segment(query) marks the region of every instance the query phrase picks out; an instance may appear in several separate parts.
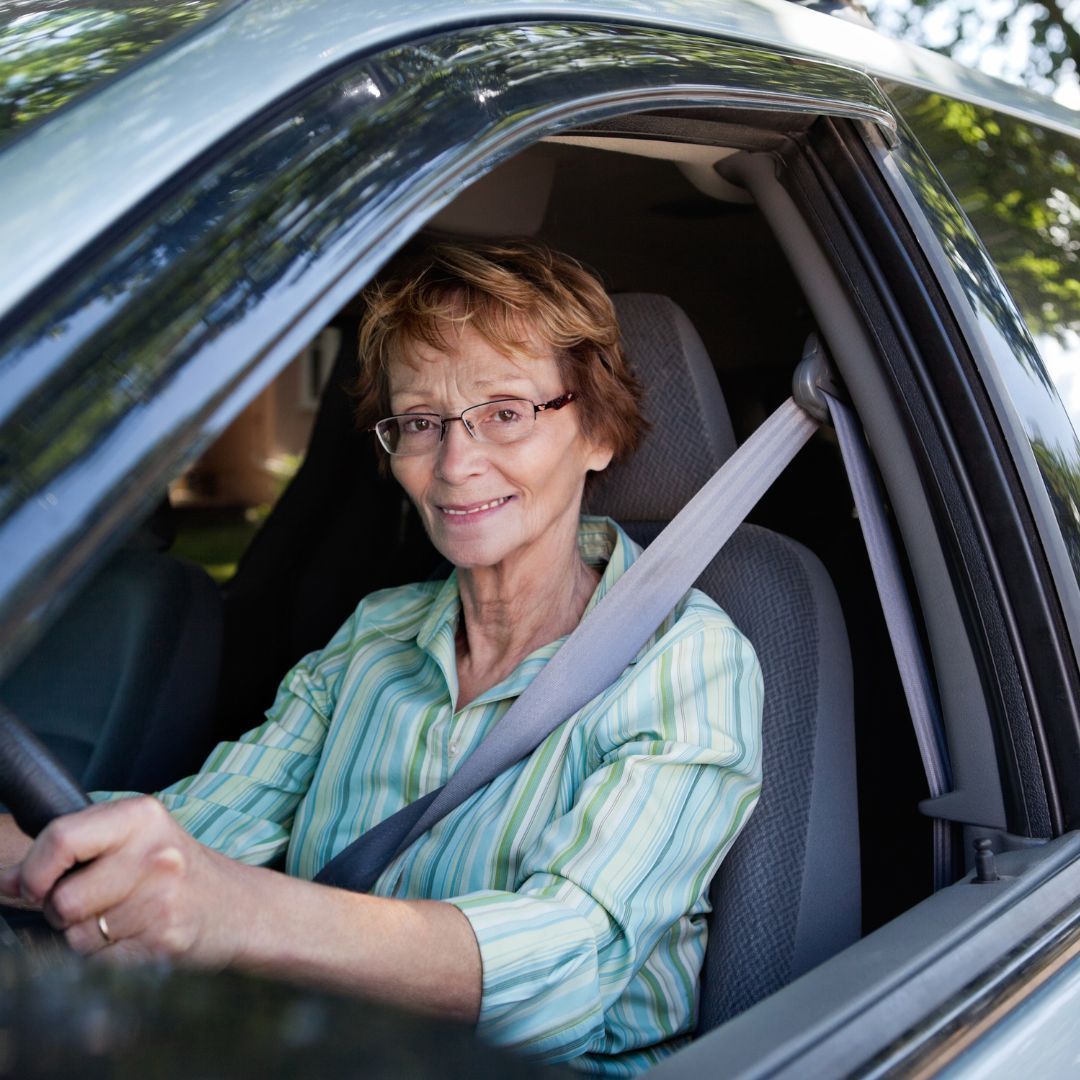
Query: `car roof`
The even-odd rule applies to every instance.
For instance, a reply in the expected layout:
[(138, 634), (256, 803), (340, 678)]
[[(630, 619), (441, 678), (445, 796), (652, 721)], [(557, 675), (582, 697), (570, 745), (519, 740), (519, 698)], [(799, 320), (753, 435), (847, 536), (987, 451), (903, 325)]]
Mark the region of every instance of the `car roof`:
[(939, 55), (885, 37), (869, 27), (783, 0), (476, 0), (301, 0), (285, 6), (272, 0), (244, 0), (158, 50), (132, 70), (33, 129), (0, 154), (0, 204), (12, 209), (0, 221), (0, 312), (9, 309), (139, 201), (262, 108), (354, 56), (455, 28), (536, 19), (632, 24), (699, 33), (776, 48), (937, 91), (1076, 134), (1080, 128), (1080, 114), (1042, 97), (962, 67)]
[(127, 71), (154, 51), (169, 46), (199, 23), (236, 0), (161, 0), (157, 3), (134, 6), (124, 0), (20, 0), (15, 4), (0, 2), (0, 146), (5, 145), (28, 128), (79, 97)]

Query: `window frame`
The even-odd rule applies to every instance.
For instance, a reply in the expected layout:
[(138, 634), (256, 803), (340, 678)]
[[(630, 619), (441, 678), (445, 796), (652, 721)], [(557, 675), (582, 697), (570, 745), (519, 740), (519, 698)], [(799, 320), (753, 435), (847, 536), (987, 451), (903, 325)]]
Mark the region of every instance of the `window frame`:
[[(0, 506), (0, 548), (12, 554), (0, 563), (0, 675), (10, 667), (175, 475), (194, 460), (257, 390), (266, 385), (401, 244), (467, 184), (541, 135), (633, 110), (708, 104), (802, 115), (826, 112), (878, 124), (890, 139), (895, 122), (877, 86), (865, 74), (786, 52), (630, 25), (538, 21), (468, 29), (402, 45), (343, 65), (262, 113), (146, 198), (0, 320), (1, 401), (8, 403), (0, 421), (42, 434), (37, 460), (21, 444), (0, 445)], [(99, 389), (116, 407), (65, 456), (63, 435), (72, 438), (69, 418), (49, 418), (59, 388), (73, 384)], [(445, 122), (417, 132), (406, 147), (392, 107), (401, 100), (416, 118), (415, 101), (424, 96)], [(273, 169), (273, 139), (322, 126), (295, 170)], [(379, 177), (355, 176), (355, 158), (345, 152), (344, 129), (353, 140), (368, 135)], [(245, 152), (264, 155), (262, 176), (242, 172)], [(214, 239), (223, 257), (200, 264), (190, 252), (210, 251)], [(296, 189), (305, 195), (287, 214), (281, 207)], [(231, 279), (239, 262), (246, 270), (242, 287)], [(636, 44), (636, 66), (626, 61), (627, 43)], [(137, 359), (149, 374), (132, 374)]]
[[(925, 378), (936, 385), (944, 408), (953, 414), (952, 430), (971, 439), (958, 453), (981, 510), (994, 523), (982, 525), (984, 549), (989, 553), (1019, 677), (1031, 712), (1030, 732), (1003, 732), (1001, 737), (1033, 743), (1046, 791), (1054, 836), (1080, 825), (1080, 587), (1031, 445), (1038, 432), (1021, 417), (1010, 396), (1009, 378), (1018, 377), (1026, 357), (1039, 357), (1033, 339), (991, 259), (956, 200), (905, 124), (894, 151), (871, 139), (867, 152), (880, 178), (884, 207), (886, 190), (896, 204), (891, 214), (906, 221), (908, 256), (930, 289), (929, 306), (942, 322), (944, 355), (955, 366), (927, 364)], [(1044, 412), (1056, 410), (1067, 425), (1070, 420), (1056, 395), (1045, 403)], [(942, 243), (956, 229), (962, 233), (959, 243)], [(995, 303), (987, 303), (983, 290), (993, 291)], [(967, 410), (967, 420), (958, 419), (958, 410)]]

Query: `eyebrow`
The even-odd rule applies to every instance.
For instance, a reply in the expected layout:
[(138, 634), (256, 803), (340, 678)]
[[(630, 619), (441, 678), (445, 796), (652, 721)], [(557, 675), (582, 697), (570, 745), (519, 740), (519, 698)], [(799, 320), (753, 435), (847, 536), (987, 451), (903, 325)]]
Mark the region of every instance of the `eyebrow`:
[[(480, 380), (473, 384), (477, 392), (485, 392), (497, 387), (504, 390), (508, 387), (518, 386), (519, 390), (498, 395), (511, 397), (520, 396), (520, 384), (531, 381), (525, 376), (516, 377)], [(414, 389), (407, 386), (390, 395), (392, 400), (395, 397), (407, 400), (411, 398), (422, 398), (427, 397), (423, 389)], [(413, 408), (413, 405), (405, 405), (406, 409)]]
[(511, 385), (530, 381), (526, 375), (521, 376), (501, 377), (497, 379), (489, 380), (480, 380), (474, 385), (479, 389), (485, 389), (497, 386), (510, 384)]

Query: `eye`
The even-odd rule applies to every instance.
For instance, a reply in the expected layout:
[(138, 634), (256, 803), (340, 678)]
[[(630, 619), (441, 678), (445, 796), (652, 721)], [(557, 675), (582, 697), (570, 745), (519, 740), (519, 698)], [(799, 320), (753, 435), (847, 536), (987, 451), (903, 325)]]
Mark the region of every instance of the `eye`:
[(483, 423), (493, 426), (506, 426), (518, 423), (523, 419), (524, 405), (515, 402), (496, 403), (486, 411), (480, 414)]
[(423, 434), (430, 430), (432, 426), (432, 421), (428, 418), (419, 416), (412, 418), (407, 418), (401, 421), (402, 430), (404, 434)]

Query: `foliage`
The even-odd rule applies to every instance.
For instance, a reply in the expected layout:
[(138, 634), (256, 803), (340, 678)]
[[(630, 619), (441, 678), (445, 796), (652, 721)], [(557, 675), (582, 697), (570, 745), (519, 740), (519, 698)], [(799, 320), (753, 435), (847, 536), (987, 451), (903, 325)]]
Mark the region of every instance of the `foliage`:
[(1064, 344), (1080, 331), (1080, 169), (1073, 141), (1066, 136), (967, 103), (913, 89), (896, 87), (891, 95), (960, 202), (1014, 296), (1033, 335), (1050, 334)]
[[(1034, 441), (1032, 445), (1057, 518), (1063, 524), (1062, 533), (1069, 551), (1070, 559), (1074, 568), (1080, 568), (1080, 473), (1072, 465), (1069, 453), (1060, 448), (1052, 448), (1040, 441)], [(1073, 447), (1073, 461), (1077, 447)]]
[(983, 60), (988, 51), (996, 51), (1002, 77), (1048, 94), (1068, 83), (1077, 84), (1077, 63), (1080, 59), (1080, 4), (1075, 0), (913, 0), (863, 0), (875, 23), (891, 34), (946, 54), (971, 67), (984, 67)]

